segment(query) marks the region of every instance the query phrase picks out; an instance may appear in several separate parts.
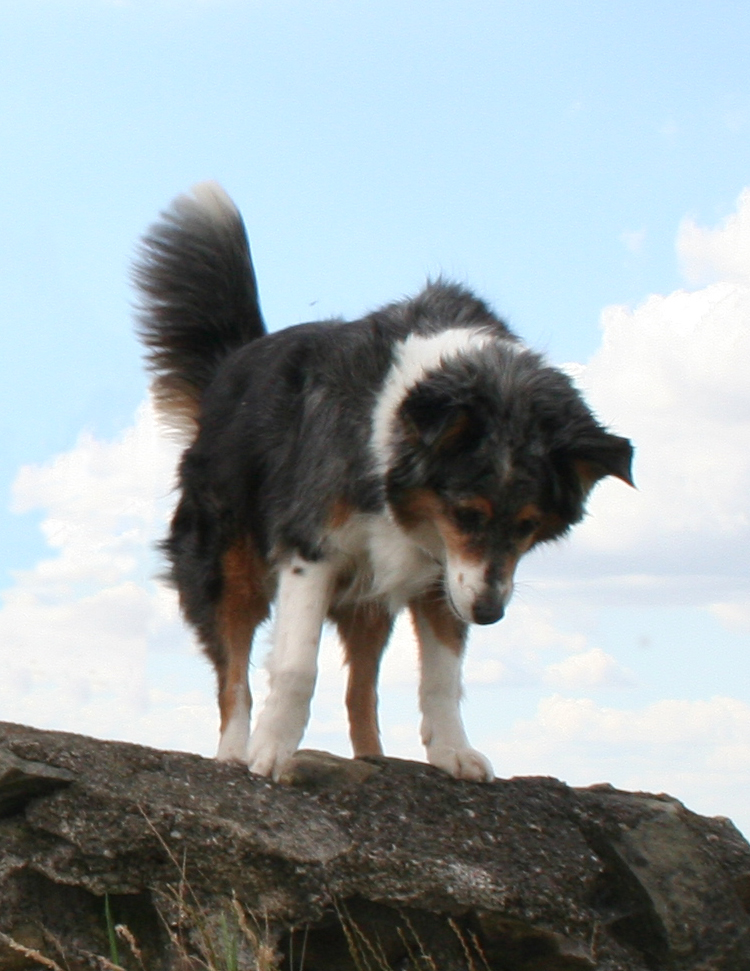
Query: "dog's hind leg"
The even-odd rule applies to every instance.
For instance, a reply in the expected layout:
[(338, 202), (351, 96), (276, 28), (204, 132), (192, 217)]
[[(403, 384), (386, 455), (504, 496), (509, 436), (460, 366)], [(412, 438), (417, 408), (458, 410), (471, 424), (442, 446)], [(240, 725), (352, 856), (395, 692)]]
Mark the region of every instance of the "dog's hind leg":
[(247, 761), (252, 772), (278, 778), (288, 760), (297, 749), (309, 719), (310, 703), (317, 675), (317, 657), (322, 625), (328, 613), (335, 572), (335, 566), (326, 560), (310, 561), (296, 555), (281, 566), (279, 571), (276, 626), (268, 667), (270, 678), (270, 692), (250, 741)]
[(346, 702), (348, 712), (350, 736), (355, 757), (367, 755), (382, 755), (383, 751), (380, 739), (377, 710), (377, 683), (380, 661), (392, 629), (393, 616), (379, 604), (369, 603), (336, 609), (333, 615), (344, 647), (346, 660), (349, 668)]
[(436, 590), (409, 604), (419, 642), (421, 667), (420, 702), (422, 713), (422, 740), (425, 745), (429, 762), (458, 778), (490, 782), (494, 777), (490, 762), (481, 754), (470, 747), (459, 711), (462, 690), (461, 669), (466, 637), (466, 624), (459, 620)]
[(268, 600), (265, 590), (265, 564), (248, 542), (240, 542), (226, 552), (222, 561), (222, 595), (216, 611), (216, 632), (218, 643), (215, 649), (209, 652), (216, 668), (218, 681), (218, 697), (221, 721), (220, 740), (217, 757), (222, 760), (246, 760), (251, 708), (251, 696), (248, 680), (249, 656), (255, 629), (268, 616)]

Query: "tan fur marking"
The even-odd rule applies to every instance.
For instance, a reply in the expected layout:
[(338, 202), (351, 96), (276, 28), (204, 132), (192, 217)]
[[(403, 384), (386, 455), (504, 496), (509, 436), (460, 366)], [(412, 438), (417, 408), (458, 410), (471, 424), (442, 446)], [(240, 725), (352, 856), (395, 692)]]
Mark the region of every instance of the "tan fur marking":
[(538, 505), (534, 503), (527, 503), (518, 511), (514, 517), (514, 521), (517, 523), (528, 519), (541, 520), (544, 515)]
[(440, 516), (435, 519), (437, 527), (440, 532), (448, 552), (461, 560), (473, 563), (481, 563), (484, 559), (484, 553), (477, 548), (472, 538), (467, 536), (457, 528), (455, 524), (446, 516)]
[(529, 503), (520, 509), (514, 518), (515, 523), (520, 523), (528, 519), (537, 521), (537, 525), (532, 533), (518, 541), (516, 545), (519, 557), (529, 550), (537, 543), (550, 538), (558, 532), (563, 524), (561, 518), (553, 514), (545, 514), (535, 503)]
[(631, 476), (628, 472), (620, 473), (616, 471), (608, 471), (597, 463), (582, 459), (578, 459), (573, 462), (573, 466), (580, 481), (585, 498), (597, 482), (608, 475), (612, 475), (634, 488), (635, 486)]
[(332, 506), (328, 522), (329, 529), (334, 530), (343, 526), (349, 519), (354, 511), (350, 503), (343, 499), (337, 499)]
[(350, 736), (355, 757), (383, 754), (380, 738), (377, 710), (377, 682), (380, 660), (392, 628), (392, 616), (377, 604), (361, 604), (350, 607), (339, 608), (333, 613), (344, 648), (349, 671), (346, 699), (349, 721)]
[(529, 520), (533, 521), (537, 524), (532, 532), (518, 539), (515, 544), (517, 555), (513, 558), (512, 569), (504, 571), (505, 576), (512, 576), (517, 565), (518, 559), (532, 547), (539, 539), (542, 525), (546, 518), (538, 506), (533, 503), (528, 503), (519, 510), (514, 517), (514, 523), (521, 524)]
[(225, 553), (222, 563), (223, 573), (223, 594), (217, 610), (217, 631), (223, 650), (223, 666), (218, 670), (219, 690), (219, 703), (222, 733), (230, 721), (239, 692), (243, 694), (249, 703), (250, 695), (247, 675), (250, 650), (255, 629), (268, 615), (268, 598), (265, 587), (268, 568), (249, 539), (239, 542)]
[[(443, 429), (437, 438), (431, 443), (430, 447), (434, 452), (438, 452), (457, 441), (465, 434), (469, 427), (469, 417), (468, 412), (461, 410), (453, 419), (448, 426)], [(423, 436), (418, 424), (410, 419), (406, 419), (405, 428), (407, 441), (414, 446), (423, 442)]]
[(534, 543), (546, 540), (559, 533), (564, 525), (563, 520), (558, 516), (550, 514), (543, 517), (542, 521), (534, 536)]
[(504, 582), (512, 581), (519, 561), (523, 555), (530, 547), (533, 543), (533, 539), (531, 544), (520, 550), (516, 553), (507, 554), (503, 559), (501, 575), (501, 580)]
[(579, 479), (585, 497), (601, 477), (595, 470), (591, 463), (587, 461), (578, 459), (573, 462), (573, 467)]
[(483, 554), (476, 547), (471, 537), (467, 537), (456, 525), (450, 517), (445, 505), (435, 493), (427, 489), (415, 489), (398, 510), (398, 517), (406, 528), (413, 528), (426, 521), (432, 522), (438, 530), (449, 554), (466, 561), (480, 563), (483, 559)]
[(470, 422), (469, 414), (465, 410), (461, 410), (448, 427), (444, 429), (437, 442), (433, 445), (433, 449), (438, 450), (445, 448), (458, 441), (465, 435), (469, 428)]
[(403, 526), (408, 529), (416, 527), (425, 521), (434, 521), (438, 515), (444, 515), (443, 504), (434, 492), (426, 489), (415, 489), (408, 493), (405, 499), (396, 510), (396, 514)]
[(417, 609), (421, 612), (438, 640), (459, 656), (463, 653), (466, 637), (467, 625), (457, 617), (446, 602), (439, 588), (434, 588), (421, 597), (414, 601), (412, 610)]

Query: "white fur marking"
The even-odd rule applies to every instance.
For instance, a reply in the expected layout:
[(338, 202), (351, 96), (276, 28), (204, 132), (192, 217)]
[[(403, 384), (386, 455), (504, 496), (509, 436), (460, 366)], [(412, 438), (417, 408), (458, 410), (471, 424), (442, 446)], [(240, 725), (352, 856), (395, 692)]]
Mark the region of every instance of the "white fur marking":
[(353, 574), (352, 585), (340, 595), (340, 602), (349, 603), (372, 599), (382, 600), (391, 613), (396, 614), (408, 602), (438, 581), (442, 575), (442, 545), (436, 531), (434, 536), (408, 533), (397, 523), (388, 510), (375, 515), (363, 514), (352, 516), (344, 526), (334, 531), (328, 538), (328, 547), (340, 567), (342, 575)]
[(371, 444), (378, 470), (382, 475), (390, 464), (393, 422), (399, 407), (408, 393), (413, 388), (431, 372), (439, 368), (442, 362), (450, 358), (475, 352), (498, 340), (489, 330), (480, 328), (451, 328), (432, 335), (411, 334), (397, 347), (395, 359), (380, 391), (373, 414)]
[(382, 517), (371, 533), (369, 539), (369, 552), (373, 573), (373, 592), (375, 596), (386, 598), (393, 613), (397, 612), (411, 599), (432, 585), (442, 574), (442, 565), (421, 547), (390, 517)]
[(449, 596), (454, 609), (465, 622), (473, 623), (473, 609), (476, 602), (487, 590), (486, 574), (488, 564), (484, 561), (477, 563), (448, 555), (445, 574)]
[(241, 762), (246, 759), (249, 734), (249, 726), (252, 700), (247, 685), (244, 680), (237, 683), (234, 690), (235, 698), (230, 719), (222, 732), (217, 753), (217, 759), (224, 761), (236, 760)]
[(285, 764), (297, 749), (309, 718), (310, 704), (317, 675), (317, 656), (322, 625), (329, 607), (334, 568), (330, 561), (309, 562), (296, 557), (280, 569), (277, 608), (278, 613), (272, 648), (268, 661), (270, 692), (250, 741), (247, 758), (251, 771), (278, 778)]
[(208, 180), (194, 185), (191, 190), (191, 195), (179, 197), (178, 202), (187, 208), (199, 210), (210, 217), (212, 221), (219, 223), (227, 223), (240, 219), (239, 211), (223, 188), (216, 181)]
[(419, 610), (414, 611), (420, 647), (421, 668), (420, 705), (423, 715), (421, 732), (429, 763), (458, 778), (480, 781), (492, 781), (494, 773), (488, 760), (469, 745), (460, 713), (462, 657), (456, 651), (439, 640), (429, 623)]

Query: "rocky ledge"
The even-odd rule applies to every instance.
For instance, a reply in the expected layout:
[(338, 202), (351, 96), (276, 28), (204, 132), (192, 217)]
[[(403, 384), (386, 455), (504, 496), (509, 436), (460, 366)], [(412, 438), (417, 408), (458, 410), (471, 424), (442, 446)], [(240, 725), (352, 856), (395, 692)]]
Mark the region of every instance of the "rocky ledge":
[(425, 765), (391, 759), (346, 760), (320, 753), (300, 753), (282, 783), (272, 783), (241, 768), (189, 755), (0, 723), (0, 971), (104, 969), (258, 971), (371, 971), (433, 969), (437, 971), (747, 971), (750, 967), (750, 847), (727, 819), (700, 817), (669, 796), (617, 791), (607, 785), (575, 790), (552, 778), (520, 778), (485, 784), (456, 781)]

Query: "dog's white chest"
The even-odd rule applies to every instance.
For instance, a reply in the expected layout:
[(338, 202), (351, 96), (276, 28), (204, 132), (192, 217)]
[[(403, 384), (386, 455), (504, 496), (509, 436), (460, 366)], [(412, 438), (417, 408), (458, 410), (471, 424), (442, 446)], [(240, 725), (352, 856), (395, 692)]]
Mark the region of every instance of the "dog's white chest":
[(341, 594), (342, 603), (352, 600), (372, 599), (383, 600), (394, 614), (411, 600), (439, 581), (443, 574), (443, 564), (418, 537), (405, 532), (389, 514), (353, 516), (346, 524), (331, 535), (330, 542), (333, 554), (341, 560), (341, 576), (347, 580)]

